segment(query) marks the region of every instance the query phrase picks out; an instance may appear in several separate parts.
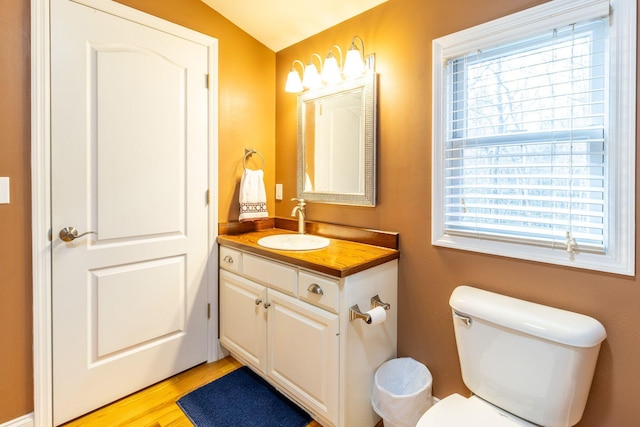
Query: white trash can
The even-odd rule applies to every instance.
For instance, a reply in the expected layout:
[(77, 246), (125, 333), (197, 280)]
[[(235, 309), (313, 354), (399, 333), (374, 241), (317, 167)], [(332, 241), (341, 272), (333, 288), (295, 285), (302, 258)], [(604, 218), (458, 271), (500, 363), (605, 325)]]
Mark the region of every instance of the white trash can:
[(409, 357), (390, 360), (382, 364), (376, 371), (371, 401), (374, 410), (384, 420), (384, 427), (415, 427), (419, 419), (432, 405), (432, 376), (426, 366)]

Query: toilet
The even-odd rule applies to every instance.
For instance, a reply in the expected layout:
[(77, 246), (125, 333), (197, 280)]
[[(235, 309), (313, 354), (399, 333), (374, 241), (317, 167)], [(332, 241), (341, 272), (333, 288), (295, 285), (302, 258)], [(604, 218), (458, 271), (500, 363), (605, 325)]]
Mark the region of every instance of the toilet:
[(426, 411), (419, 420), (416, 427), (571, 427), (581, 419), (587, 400), (601, 343), (606, 337), (606, 331), (600, 322), (587, 316), (509, 297), (467, 286), (459, 286), (451, 295), (450, 302), (463, 381), (473, 394), (468, 398), (456, 393), (443, 399)]

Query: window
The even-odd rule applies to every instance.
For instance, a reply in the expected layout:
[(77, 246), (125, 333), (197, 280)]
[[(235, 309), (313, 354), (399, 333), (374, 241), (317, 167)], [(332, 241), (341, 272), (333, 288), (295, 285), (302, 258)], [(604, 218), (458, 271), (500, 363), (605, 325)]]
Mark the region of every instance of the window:
[(433, 244), (443, 246), (624, 274), (634, 275), (635, 121), (635, 20), (624, 21), (617, 16), (635, 15), (635, 0), (619, 0), (610, 17), (608, 0), (556, 0), (523, 12), (439, 39), (434, 41)]

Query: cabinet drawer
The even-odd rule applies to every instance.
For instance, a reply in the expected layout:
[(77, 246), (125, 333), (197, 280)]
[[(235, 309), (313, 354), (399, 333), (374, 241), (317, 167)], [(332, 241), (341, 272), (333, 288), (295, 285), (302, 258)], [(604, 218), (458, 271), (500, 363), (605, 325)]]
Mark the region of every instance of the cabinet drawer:
[(337, 313), (339, 312), (339, 286), (337, 281), (321, 276), (302, 271), (299, 272), (299, 298), (314, 305), (331, 311)]
[(242, 273), (246, 276), (256, 280), (265, 284), (271, 288), (277, 289), (285, 293), (293, 296), (297, 296), (297, 269), (245, 253), (243, 257), (242, 265), (243, 269)]
[(235, 272), (241, 272), (242, 253), (236, 250), (223, 246), (221, 245), (219, 255), (219, 266), (224, 269)]

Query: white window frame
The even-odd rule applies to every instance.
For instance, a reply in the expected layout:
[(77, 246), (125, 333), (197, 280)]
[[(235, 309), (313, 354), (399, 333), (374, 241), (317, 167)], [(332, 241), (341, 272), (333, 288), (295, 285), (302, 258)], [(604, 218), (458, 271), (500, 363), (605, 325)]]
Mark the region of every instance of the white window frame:
[[(554, 0), (536, 7), (437, 39), (433, 41), (433, 63), (432, 208), (432, 245), (561, 265), (633, 276), (635, 272), (635, 184), (636, 104), (636, 0)], [(499, 241), (446, 233), (444, 220), (445, 153), (444, 146), (447, 129), (447, 95), (446, 68), (447, 60), (478, 50), (549, 30), (605, 15), (610, 11), (610, 62), (608, 134), (609, 165), (607, 170), (609, 183), (609, 237), (606, 254), (581, 252), (569, 253), (563, 248), (542, 247), (521, 242)]]

